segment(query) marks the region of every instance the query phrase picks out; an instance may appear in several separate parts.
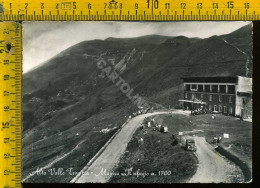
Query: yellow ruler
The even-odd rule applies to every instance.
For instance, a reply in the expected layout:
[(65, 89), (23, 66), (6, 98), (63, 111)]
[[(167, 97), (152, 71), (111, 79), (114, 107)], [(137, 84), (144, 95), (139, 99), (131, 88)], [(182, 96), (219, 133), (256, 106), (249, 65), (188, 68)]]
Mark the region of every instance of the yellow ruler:
[(22, 132), (21, 103), (22, 99), (21, 92), (22, 84), (21, 80), (22, 68), (21, 31), (21, 24), (14, 22), (0, 22), (0, 188), (21, 187), (21, 138)]
[(260, 12), (260, 0), (71, 0), (0, 0), (0, 20), (45, 20), (43, 21), (52, 20), (133, 20), (155, 20), (159, 21), (168, 20), (178, 20), (176, 21), (185, 20), (259, 20)]
[(5, 21), (0, 23), (0, 128), (0, 188), (4, 188), (21, 187), (21, 158), (22, 116), (21, 111), (22, 95), (21, 91), (22, 60), (22, 36), (21, 23), (15, 21), (38, 21), (64, 20), (68, 21), (73, 20), (117, 20), (121, 21), (125, 20), (130, 21), (158, 21), (207, 20), (260, 20), (260, 0), (75, 0), (71, 1), (67, 0), (0, 0), (0, 21)]

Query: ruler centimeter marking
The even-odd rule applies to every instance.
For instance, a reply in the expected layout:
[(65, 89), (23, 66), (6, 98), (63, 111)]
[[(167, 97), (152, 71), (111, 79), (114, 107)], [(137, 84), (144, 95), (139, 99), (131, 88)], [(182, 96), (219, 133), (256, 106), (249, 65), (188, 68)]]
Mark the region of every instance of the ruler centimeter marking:
[(259, 0), (70, 0), (54, 0), (50, 1), (44, 0), (3, 0), (0, 3), (0, 20), (9, 20), (34, 21), (38, 20), (41, 21), (64, 20), (68, 21), (79, 20), (124, 20), (135, 21), (145, 20), (166, 21), (175, 20), (179, 21), (184, 20), (260, 20), (260, 4)]
[(21, 107), (22, 99), (21, 95), (22, 79), (22, 53), (21, 24), (16, 22), (0, 22), (0, 188), (6, 188), (21, 187), (21, 151), (22, 143), (21, 145), (22, 135), (22, 122)]

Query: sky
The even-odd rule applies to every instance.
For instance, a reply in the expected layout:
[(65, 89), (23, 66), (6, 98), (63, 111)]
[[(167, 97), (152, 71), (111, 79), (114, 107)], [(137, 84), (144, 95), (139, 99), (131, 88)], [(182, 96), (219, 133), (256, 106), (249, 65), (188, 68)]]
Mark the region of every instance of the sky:
[(93, 22), (81, 22), (23, 22), (23, 72), (25, 73), (35, 68), (69, 47), (83, 41), (97, 39), (105, 39), (109, 37), (124, 38), (128, 38), (155, 34), (169, 36), (181, 36), (206, 38), (215, 35), (227, 34), (241, 27), (250, 23), (250, 22), (235, 21), (229, 22), (174, 22)]

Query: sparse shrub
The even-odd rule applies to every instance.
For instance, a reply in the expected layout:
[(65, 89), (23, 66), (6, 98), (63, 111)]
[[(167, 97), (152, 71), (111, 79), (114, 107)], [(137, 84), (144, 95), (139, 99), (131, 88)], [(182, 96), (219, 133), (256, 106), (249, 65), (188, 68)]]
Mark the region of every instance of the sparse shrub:
[(44, 116), (42, 120), (45, 121), (53, 117), (52, 116), (51, 114), (48, 114)]
[(73, 125), (76, 125), (80, 123), (81, 122), (77, 119), (76, 118), (73, 122)]
[(84, 115), (80, 117), (79, 120), (80, 121), (84, 121), (88, 118), (86, 117), (88, 116)]
[(54, 108), (57, 109), (61, 108), (67, 105), (67, 103), (66, 102), (61, 100), (58, 100), (54, 102)]

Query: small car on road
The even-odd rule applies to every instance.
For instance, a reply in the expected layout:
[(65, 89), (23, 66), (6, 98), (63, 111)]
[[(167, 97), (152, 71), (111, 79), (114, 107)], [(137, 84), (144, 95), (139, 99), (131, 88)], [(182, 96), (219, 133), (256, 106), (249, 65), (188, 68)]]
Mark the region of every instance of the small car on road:
[(186, 143), (185, 149), (188, 151), (196, 151), (197, 149), (196, 145), (195, 144), (195, 140), (193, 139), (188, 139), (187, 138)]

